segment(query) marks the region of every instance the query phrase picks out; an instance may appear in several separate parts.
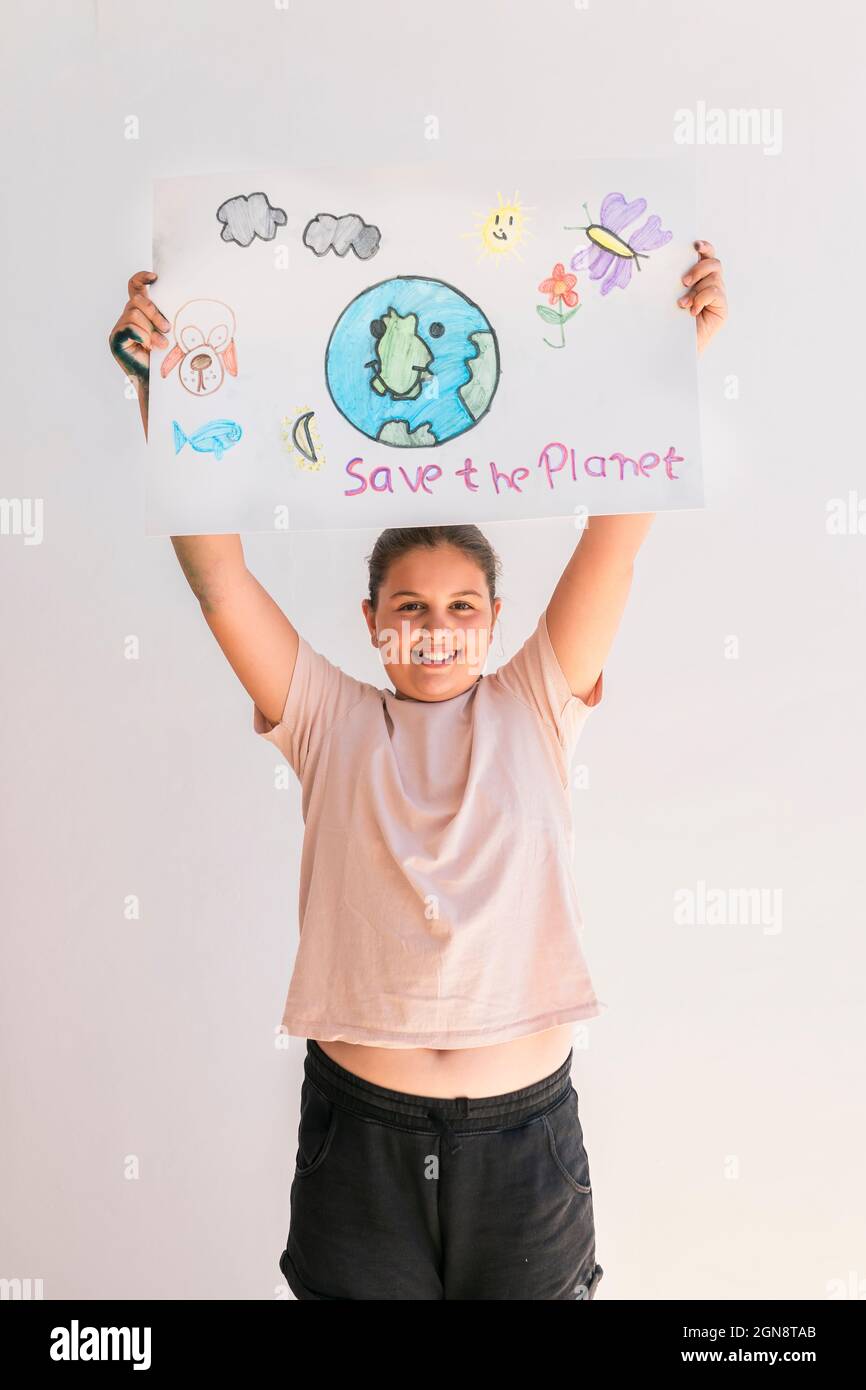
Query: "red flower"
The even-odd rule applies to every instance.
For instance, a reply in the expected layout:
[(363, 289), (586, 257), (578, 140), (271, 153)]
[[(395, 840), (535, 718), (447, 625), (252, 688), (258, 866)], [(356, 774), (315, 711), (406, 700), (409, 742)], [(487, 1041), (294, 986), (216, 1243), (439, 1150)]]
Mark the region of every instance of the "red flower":
[(537, 288), (542, 292), (549, 295), (549, 304), (554, 305), (557, 299), (562, 300), (567, 307), (574, 307), (578, 302), (578, 295), (573, 288), (576, 283), (576, 275), (565, 272), (564, 263), (557, 263), (553, 268), (551, 277), (542, 281)]

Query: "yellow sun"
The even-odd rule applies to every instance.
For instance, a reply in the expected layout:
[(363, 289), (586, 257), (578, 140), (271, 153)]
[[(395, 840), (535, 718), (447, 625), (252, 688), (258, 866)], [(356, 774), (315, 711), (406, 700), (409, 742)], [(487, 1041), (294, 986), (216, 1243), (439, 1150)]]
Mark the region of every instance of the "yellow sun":
[(475, 214), (479, 220), (473, 230), (462, 235), (475, 238), (479, 243), (479, 258), (492, 257), (497, 260), (512, 256), (522, 261), (518, 248), (527, 238), (527, 209), (519, 202), (519, 195), (516, 191), (511, 201), (504, 201), (501, 193), (497, 193), (498, 205), (488, 212)]

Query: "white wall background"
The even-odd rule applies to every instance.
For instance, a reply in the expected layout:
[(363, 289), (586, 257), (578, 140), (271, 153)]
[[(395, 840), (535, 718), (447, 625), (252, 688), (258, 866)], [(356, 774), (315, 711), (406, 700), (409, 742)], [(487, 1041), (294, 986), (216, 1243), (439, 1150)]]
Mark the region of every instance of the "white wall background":
[[(2, 626), (2, 1004), (0, 1277), (42, 1278), (45, 1297), (285, 1298), (277, 1261), (286, 1233), (304, 1041), (274, 1047), (296, 941), (299, 789), (275, 790), (276, 752), (253, 735), (251, 703), (208, 632), (167, 541), (143, 538), (144, 446), (137, 409), (106, 346), (133, 271), (149, 267), (151, 177), (306, 160), (442, 160), (484, 152), (643, 155), (671, 149), (677, 110), (754, 108), (779, 124), (771, 141), (700, 148), (699, 229), (723, 258), (731, 320), (700, 361), (707, 511), (659, 517), (639, 560), (634, 591), (606, 673), (606, 698), (582, 742), (591, 785), (574, 793), (587, 955), (608, 1014), (589, 1025), (574, 1069), (593, 1176), (602, 1298), (825, 1298), (866, 1294), (864, 1119), (863, 533), (828, 534), (828, 503), (864, 495), (862, 419), (862, 10), (831, 0), (803, 24), (784, 0), (613, 2), (442, 0), (436, 7), (201, 0), (24, 5), (4, 7), (2, 498), (43, 499), (42, 543), (0, 534)], [(359, 612), (373, 534), (249, 537), (247, 561), (311, 642), (361, 678), (380, 676)], [(504, 562), (503, 657), (533, 626), (575, 541), (568, 522), (486, 527)], [(676, 926), (673, 895), (699, 885), (781, 891), (781, 925)], [(141, 896), (140, 921), (123, 915), (128, 894)], [(439, 141), (424, 139), (428, 115), (440, 118)], [(140, 118), (140, 139), (123, 138), (128, 116)], [(128, 636), (140, 639), (140, 660), (124, 659)], [(127, 1155), (138, 1156), (139, 1180), (125, 1177)]]

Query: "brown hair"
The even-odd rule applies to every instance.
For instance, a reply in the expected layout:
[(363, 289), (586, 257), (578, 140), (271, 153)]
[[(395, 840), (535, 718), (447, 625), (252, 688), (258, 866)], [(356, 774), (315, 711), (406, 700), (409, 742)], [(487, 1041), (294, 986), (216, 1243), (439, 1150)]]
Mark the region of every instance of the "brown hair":
[(371, 554), (367, 557), (369, 572), (369, 597), (373, 610), (377, 607), (379, 592), (391, 563), (407, 552), (420, 547), (434, 548), (443, 545), (451, 545), (461, 550), (466, 556), (475, 561), (485, 575), (492, 607), (496, 594), (496, 580), (501, 570), (499, 559), (489, 542), (476, 525), (456, 525), (385, 529), (378, 537)]

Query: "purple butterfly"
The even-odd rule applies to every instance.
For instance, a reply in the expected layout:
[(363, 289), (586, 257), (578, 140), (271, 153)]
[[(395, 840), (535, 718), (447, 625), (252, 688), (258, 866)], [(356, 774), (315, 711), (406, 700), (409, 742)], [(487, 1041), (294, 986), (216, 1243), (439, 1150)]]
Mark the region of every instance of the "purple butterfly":
[(652, 214), (628, 241), (619, 235), (622, 229), (645, 211), (647, 204), (643, 197), (627, 203), (622, 193), (613, 192), (604, 198), (598, 223), (592, 223), (587, 204), (583, 204), (590, 224), (582, 228), (593, 245), (573, 255), (569, 264), (572, 270), (582, 269), (588, 262), (590, 280), (597, 280), (607, 276), (601, 288), (601, 294), (605, 295), (616, 286), (624, 288), (630, 283), (632, 263), (640, 270), (638, 257), (646, 259), (646, 252), (660, 248), (672, 239), (673, 231), (662, 231), (660, 217)]

